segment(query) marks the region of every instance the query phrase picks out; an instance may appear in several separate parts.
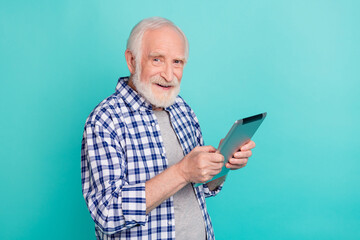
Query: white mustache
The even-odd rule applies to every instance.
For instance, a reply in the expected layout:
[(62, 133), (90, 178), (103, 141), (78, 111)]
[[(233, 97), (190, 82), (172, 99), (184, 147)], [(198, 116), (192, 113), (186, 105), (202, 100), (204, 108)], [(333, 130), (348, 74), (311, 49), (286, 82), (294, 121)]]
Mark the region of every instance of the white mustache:
[(179, 82), (178, 80), (174, 75), (172, 81), (170, 82), (167, 81), (162, 77), (158, 75), (155, 76), (150, 78), (151, 83), (159, 84), (159, 85), (167, 87), (177, 87), (179, 84)]

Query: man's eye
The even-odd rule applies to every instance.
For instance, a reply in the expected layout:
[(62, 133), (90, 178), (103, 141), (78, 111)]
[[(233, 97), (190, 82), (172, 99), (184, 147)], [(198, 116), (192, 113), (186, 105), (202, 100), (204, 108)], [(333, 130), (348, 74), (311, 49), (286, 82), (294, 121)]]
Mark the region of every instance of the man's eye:
[(154, 58), (153, 61), (156, 62), (160, 62), (160, 59), (158, 58)]
[(182, 60), (174, 60), (174, 63), (177, 64), (182, 64)]

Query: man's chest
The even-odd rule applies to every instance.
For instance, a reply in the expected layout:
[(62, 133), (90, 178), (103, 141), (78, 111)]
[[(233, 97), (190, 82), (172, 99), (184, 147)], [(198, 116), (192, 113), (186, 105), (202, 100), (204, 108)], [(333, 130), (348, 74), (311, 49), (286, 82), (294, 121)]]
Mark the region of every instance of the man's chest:
[[(165, 148), (164, 139), (161, 133), (160, 126), (155, 114), (143, 113), (136, 112), (121, 119), (123, 126), (121, 133), (121, 143), (124, 153), (126, 174), (129, 184), (143, 182), (147, 181), (167, 168), (169, 164)], [(178, 139), (184, 155), (188, 154), (192, 149), (198, 145), (196, 134), (197, 129), (195, 127), (192, 123), (191, 115), (183, 114), (180, 117), (170, 113), (170, 123)]]

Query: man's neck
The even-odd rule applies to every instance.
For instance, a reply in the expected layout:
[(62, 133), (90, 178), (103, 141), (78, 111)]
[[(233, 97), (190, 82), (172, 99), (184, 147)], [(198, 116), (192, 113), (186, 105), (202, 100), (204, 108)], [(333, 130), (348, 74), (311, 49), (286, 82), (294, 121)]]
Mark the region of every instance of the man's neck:
[(129, 87), (130, 87), (135, 91), (137, 92), (135, 85), (133, 84), (132, 75), (129, 77), (129, 79), (128, 83), (127, 83)]
[(165, 108), (156, 107), (152, 105), (153, 112), (154, 111), (163, 111), (164, 109)]

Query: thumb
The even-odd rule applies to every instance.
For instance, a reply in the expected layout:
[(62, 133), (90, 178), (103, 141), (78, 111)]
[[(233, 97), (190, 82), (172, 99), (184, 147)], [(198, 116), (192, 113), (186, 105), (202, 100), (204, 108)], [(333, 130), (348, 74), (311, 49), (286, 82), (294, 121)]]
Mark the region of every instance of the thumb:
[(198, 147), (199, 150), (203, 152), (210, 152), (208, 153), (216, 152), (216, 150), (213, 146), (209, 145), (207, 146), (202, 146)]

